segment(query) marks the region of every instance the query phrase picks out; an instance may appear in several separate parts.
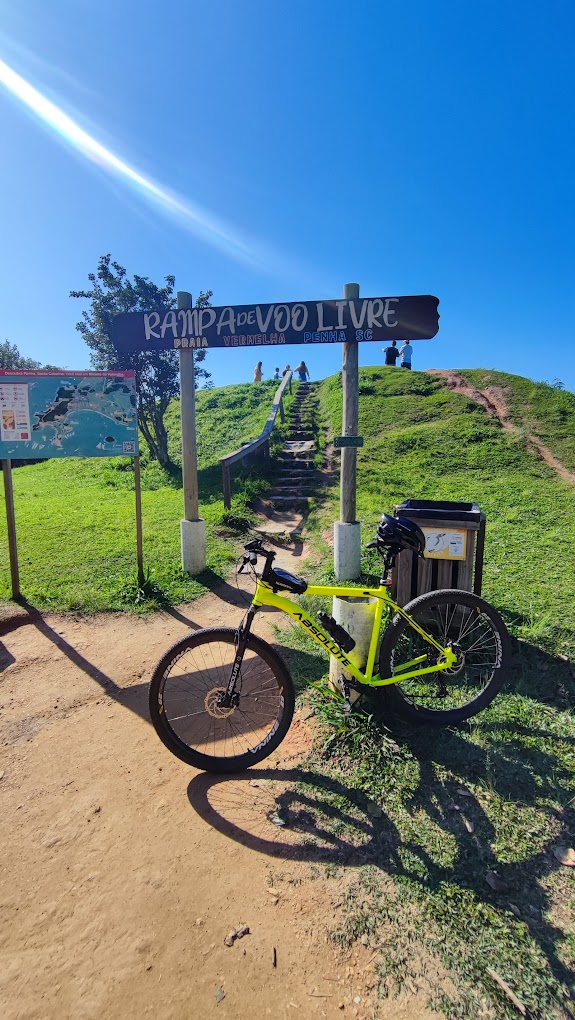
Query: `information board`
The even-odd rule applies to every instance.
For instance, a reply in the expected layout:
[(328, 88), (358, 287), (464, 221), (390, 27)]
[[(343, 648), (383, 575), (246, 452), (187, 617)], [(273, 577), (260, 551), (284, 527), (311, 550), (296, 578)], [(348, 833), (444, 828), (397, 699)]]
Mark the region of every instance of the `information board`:
[(30, 460), (61, 457), (137, 456), (138, 452), (137, 402), (134, 372), (9, 371), (4, 369), (0, 373), (0, 460)]

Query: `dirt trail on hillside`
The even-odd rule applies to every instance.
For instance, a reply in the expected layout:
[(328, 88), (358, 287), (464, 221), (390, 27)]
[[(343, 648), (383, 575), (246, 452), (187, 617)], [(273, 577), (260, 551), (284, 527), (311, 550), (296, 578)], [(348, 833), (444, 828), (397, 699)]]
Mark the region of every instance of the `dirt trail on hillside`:
[[(337, 837), (319, 850), (305, 829), (306, 806), (295, 790), (298, 763), (311, 745), (310, 714), (300, 711), (285, 742), (268, 761), (237, 778), (215, 780), (188, 767), (167, 753), (148, 721), (147, 688), (153, 665), (172, 642), (195, 628), (219, 624), (236, 625), (246, 609), (233, 585), (222, 584), (218, 591), (184, 607), (141, 620), (118, 614), (88, 617), (45, 615), (0, 624), (0, 800), (3, 833), (0, 872), (0, 1014), (4, 1020), (133, 1020), (193, 1020), (200, 1017), (243, 1020), (337, 1017), (430, 1020), (421, 992), (378, 1003), (372, 953), (360, 944), (343, 957), (328, 936), (340, 923), (344, 889), (357, 876), (358, 858), (349, 863)], [(279, 796), (287, 797), (303, 823), (284, 830), (271, 821)], [(326, 858), (326, 848), (342, 866), (338, 877), (329, 877), (317, 864)], [(273, 641), (272, 615), (260, 614), (256, 632)], [(223, 939), (242, 923), (251, 932), (228, 949)], [(297, 573), (299, 560), (291, 556), (283, 563)]]
[[(427, 373), (440, 376), (446, 379), (449, 388), (466, 396), (482, 406), (493, 416), (498, 418), (505, 430), (518, 435), (521, 430), (510, 421), (508, 408), (504, 388), (492, 386), (481, 391), (468, 382), (459, 372), (451, 370), (431, 369)], [(562, 463), (536, 435), (527, 432), (527, 439), (531, 446), (535, 448), (543, 460), (565, 480), (575, 486), (575, 474), (565, 467)]]

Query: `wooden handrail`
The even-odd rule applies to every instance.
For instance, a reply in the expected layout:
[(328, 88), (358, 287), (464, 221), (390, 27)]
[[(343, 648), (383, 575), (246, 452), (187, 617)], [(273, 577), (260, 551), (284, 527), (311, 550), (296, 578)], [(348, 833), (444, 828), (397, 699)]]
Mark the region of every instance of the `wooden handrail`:
[(280, 385), (276, 390), (270, 412), (262, 433), (255, 439), (246, 443), (239, 449), (219, 458), (222, 465), (224, 505), (229, 510), (231, 506), (231, 478), (230, 469), (231, 465), (251, 455), (262, 448), (264, 457), (269, 459), (269, 439), (279, 410), (281, 422), (285, 422), (285, 417), (282, 399), (286, 388), (291, 382), (293, 373), (290, 371), (284, 376)]

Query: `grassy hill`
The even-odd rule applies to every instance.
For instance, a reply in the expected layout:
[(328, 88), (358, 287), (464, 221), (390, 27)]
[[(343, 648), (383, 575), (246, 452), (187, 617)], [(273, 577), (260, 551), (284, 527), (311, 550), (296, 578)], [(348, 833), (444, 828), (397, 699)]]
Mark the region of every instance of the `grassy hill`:
[(543, 382), (535, 382), (520, 376), (489, 370), (464, 370), (460, 373), (476, 386), (482, 389), (496, 387), (502, 391), (508, 405), (512, 422), (543, 441), (568, 469), (575, 470), (575, 393), (557, 388)]
[[(365, 445), (358, 453), (358, 517), (365, 525), (364, 536), (370, 536), (379, 514), (409, 497), (477, 501), (487, 516), (487, 531), (484, 591), (521, 635), (535, 635), (539, 643), (575, 657), (574, 614), (571, 608), (572, 579), (575, 571), (575, 516), (572, 512), (574, 489), (532, 452), (522, 435), (510, 434), (478, 404), (448, 389), (442, 379), (433, 375), (367, 368), (360, 371), (360, 433), (365, 436)], [(536, 425), (534, 407), (538, 408), (538, 433), (558, 456), (575, 446), (575, 414), (562, 415), (562, 407), (575, 405), (575, 395), (514, 376), (498, 374), (497, 385), (505, 385), (516, 420), (528, 420), (531, 431)], [(320, 387), (322, 413), (328, 436), (341, 429), (341, 383), (338, 375), (325, 380)], [(338, 515), (336, 491), (319, 510), (316, 526), (319, 534)], [(495, 373), (474, 373), (492, 378)]]

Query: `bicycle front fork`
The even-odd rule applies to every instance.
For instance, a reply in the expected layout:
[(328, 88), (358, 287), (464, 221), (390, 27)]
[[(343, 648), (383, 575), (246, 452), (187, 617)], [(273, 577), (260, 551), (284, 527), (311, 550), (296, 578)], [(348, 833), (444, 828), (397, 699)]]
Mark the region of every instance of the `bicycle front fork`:
[(236, 691), (236, 685), (240, 672), (245, 652), (247, 647), (249, 635), (256, 611), (255, 607), (251, 605), (244, 619), (238, 628), (236, 640), (236, 653), (227, 686), (225, 692), (219, 695), (217, 701), (218, 707), (229, 708), (235, 708), (239, 703), (239, 691)]

